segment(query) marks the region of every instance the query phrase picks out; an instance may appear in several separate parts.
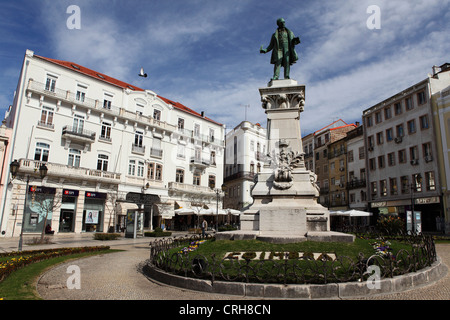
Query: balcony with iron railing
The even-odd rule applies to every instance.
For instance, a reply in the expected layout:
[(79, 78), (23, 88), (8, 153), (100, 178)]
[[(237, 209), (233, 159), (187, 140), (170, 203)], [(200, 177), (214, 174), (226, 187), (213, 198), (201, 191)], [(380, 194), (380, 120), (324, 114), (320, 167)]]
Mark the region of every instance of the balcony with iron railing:
[(145, 146), (134, 144), (132, 144), (132, 153), (143, 155), (145, 154)]
[(27, 90), (28, 90), (28, 98), (30, 98), (32, 92), (49, 97), (71, 104), (73, 106), (79, 106), (87, 108), (91, 110), (120, 117), (124, 119), (138, 122), (146, 126), (151, 126), (166, 131), (172, 132), (176, 130), (176, 126), (166, 123), (168, 122), (157, 120), (152, 117), (129, 111), (125, 109), (110, 104), (104, 105), (103, 100), (93, 99), (89, 97), (85, 97), (81, 99), (74, 93), (67, 90), (63, 90), (58, 88), (46, 89), (46, 85), (43, 83), (29, 79)]
[(19, 159), (20, 167), (19, 172), (22, 172), (24, 174), (33, 174), (38, 171), (41, 164), (45, 163), (48, 169), (47, 176), (51, 176), (65, 178), (74, 180), (79, 179), (85, 181), (103, 182), (108, 183), (119, 184), (120, 182), (121, 174), (112, 172), (99, 170), (80, 167), (75, 167), (57, 163), (45, 162), (35, 160), (25, 159)]
[(158, 158), (162, 158), (163, 152), (163, 150), (161, 149), (151, 147), (150, 150), (150, 156)]
[(69, 137), (73, 139), (77, 139), (86, 142), (94, 142), (95, 140), (96, 133), (92, 131), (84, 129), (67, 125), (62, 127), (62, 136), (65, 137)]

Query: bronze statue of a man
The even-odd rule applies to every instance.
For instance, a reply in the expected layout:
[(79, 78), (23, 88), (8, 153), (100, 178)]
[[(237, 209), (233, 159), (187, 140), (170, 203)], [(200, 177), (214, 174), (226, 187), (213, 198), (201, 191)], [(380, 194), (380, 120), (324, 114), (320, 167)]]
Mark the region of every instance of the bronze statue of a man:
[(260, 53), (266, 53), (272, 50), (271, 64), (274, 64), (274, 71), (273, 80), (278, 80), (281, 66), (283, 66), (284, 70), (284, 78), (289, 80), (290, 69), (290, 65), (294, 64), (298, 60), (298, 56), (295, 50), (295, 45), (300, 43), (299, 37), (295, 37), (292, 31), (285, 27), (285, 20), (282, 18), (278, 18), (277, 23), (278, 27), (276, 31), (272, 36), (269, 46), (265, 49), (261, 46)]

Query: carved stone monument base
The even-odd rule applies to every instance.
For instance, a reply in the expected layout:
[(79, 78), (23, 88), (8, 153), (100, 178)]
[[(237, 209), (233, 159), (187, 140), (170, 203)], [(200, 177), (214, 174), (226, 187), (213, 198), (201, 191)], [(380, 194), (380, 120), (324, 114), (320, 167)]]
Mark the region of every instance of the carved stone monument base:
[(316, 202), (319, 196), (319, 189), (316, 183), (316, 175), (305, 168), (300, 126), (300, 113), (304, 109), (305, 87), (297, 85), (296, 80), (272, 80), (266, 88), (260, 89), (261, 99), (268, 118), (268, 152), (262, 172), (255, 177), (255, 184), (252, 190), (253, 204), (240, 215), (241, 230), (232, 232), (222, 232), (217, 234), (217, 239), (256, 239), (278, 243), (298, 242), (307, 240), (320, 241), (331, 241), (354, 242), (354, 236), (330, 231), (329, 210)]

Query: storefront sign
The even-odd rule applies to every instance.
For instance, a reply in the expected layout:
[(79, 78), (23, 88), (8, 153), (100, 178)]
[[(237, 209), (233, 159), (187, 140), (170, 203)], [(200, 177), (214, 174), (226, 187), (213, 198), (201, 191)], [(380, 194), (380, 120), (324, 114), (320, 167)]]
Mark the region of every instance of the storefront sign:
[(78, 197), (79, 193), (79, 191), (78, 190), (64, 189), (63, 190), (63, 195), (66, 196), (71, 196)]
[(94, 192), (90, 192), (86, 191), (85, 193), (85, 197), (88, 198), (102, 199), (106, 199), (107, 195), (106, 193)]
[(139, 193), (129, 192), (126, 196), (126, 201), (129, 202), (137, 204), (151, 204), (156, 203), (160, 201), (159, 196), (156, 195)]
[(41, 186), (29, 186), (29, 192), (37, 193), (54, 194), (56, 193), (56, 189), (54, 188), (45, 187)]
[(436, 203), (440, 203), (440, 201), (439, 197), (430, 197), (428, 198), (416, 198), (415, 201), (416, 204), (427, 204)]
[(371, 205), (372, 208), (386, 207), (387, 206), (387, 202), (372, 202)]

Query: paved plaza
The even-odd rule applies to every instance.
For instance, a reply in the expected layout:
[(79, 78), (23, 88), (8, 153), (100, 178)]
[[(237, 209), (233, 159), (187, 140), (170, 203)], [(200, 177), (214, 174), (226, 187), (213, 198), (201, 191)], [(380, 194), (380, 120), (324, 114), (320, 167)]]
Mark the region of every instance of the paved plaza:
[[(177, 288), (158, 283), (149, 279), (140, 271), (140, 267), (149, 256), (149, 243), (154, 240), (150, 238), (129, 239), (125, 238), (109, 241), (99, 241), (93, 240), (92, 234), (76, 235), (55, 235), (52, 239), (52, 244), (37, 246), (24, 245), (23, 250), (32, 250), (44, 248), (53, 248), (91, 246), (107, 245), (114, 249), (121, 249), (125, 251), (105, 254), (69, 261), (54, 267), (43, 274), (37, 284), (37, 290), (43, 299), (48, 300), (262, 300), (259, 298), (205, 293)], [(450, 271), (443, 278), (432, 284), (400, 293), (376, 296), (371, 296), (369, 300), (450, 300)], [(69, 276), (68, 269), (72, 264), (80, 267), (81, 283), (81, 289), (68, 289), (66, 284)], [(450, 267), (450, 244), (436, 244), (438, 255), (446, 266)], [(17, 251), (18, 238), (1, 238), (0, 243), (0, 251)], [(366, 300), (359, 296), (358, 300)]]

